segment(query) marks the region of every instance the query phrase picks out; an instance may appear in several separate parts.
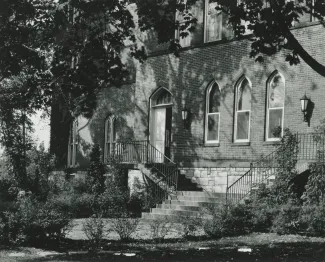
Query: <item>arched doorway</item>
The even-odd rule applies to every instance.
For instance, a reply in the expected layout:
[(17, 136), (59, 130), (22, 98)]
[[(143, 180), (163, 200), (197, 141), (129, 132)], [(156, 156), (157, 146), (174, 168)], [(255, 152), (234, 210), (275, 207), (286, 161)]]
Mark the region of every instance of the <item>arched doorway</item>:
[[(170, 151), (171, 141), (172, 115), (172, 95), (166, 88), (160, 88), (155, 91), (151, 97), (150, 102), (150, 143), (159, 151), (167, 157), (170, 158), (171, 149)], [(165, 160), (161, 157), (156, 156), (155, 162), (162, 162)]]

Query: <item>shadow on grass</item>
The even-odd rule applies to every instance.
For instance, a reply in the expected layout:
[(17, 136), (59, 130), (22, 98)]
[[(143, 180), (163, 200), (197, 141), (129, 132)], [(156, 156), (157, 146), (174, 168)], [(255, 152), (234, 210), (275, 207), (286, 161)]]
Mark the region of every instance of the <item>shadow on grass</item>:
[[(283, 243), (256, 245), (251, 245), (252, 251), (243, 253), (238, 251), (239, 247), (246, 246), (239, 242), (230, 244), (224, 243), (218, 243), (218, 240), (192, 241), (165, 241), (161, 243), (155, 243), (147, 241), (135, 241), (127, 243), (123, 243), (119, 241), (104, 241), (102, 251), (95, 253), (87, 252), (87, 241), (77, 240), (67, 240), (64, 244), (56, 248), (50, 248), (54, 250), (61, 252), (61, 254), (48, 257), (35, 258), (31, 259), (26, 258), (22, 261), (49, 261), (87, 261), (91, 262), (98, 261), (171, 261), (299, 261), (325, 261), (325, 246), (324, 242), (310, 242), (310, 241), (295, 243)], [(125, 256), (121, 253), (135, 253), (136, 255), (132, 257)], [(201, 251), (199, 247), (206, 247)], [(120, 253), (120, 256), (115, 254)]]
[(122, 255), (114, 255), (114, 252), (101, 252), (97, 254), (86, 253), (80, 254), (62, 255), (49, 258), (39, 258), (23, 261), (34, 261), (38, 262), (43, 261), (87, 261), (91, 262), (96, 261), (172, 261), (299, 261), (324, 261), (325, 253), (324, 244), (316, 243), (294, 243), (290, 244), (282, 244), (273, 246), (267, 245), (259, 246), (255, 246), (251, 253), (246, 253), (238, 252), (236, 247), (227, 248), (223, 247), (218, 247), (208, 250), (199, 250), (195, 249), (181, 250), (150, 251), (142, 252), (136, 251), (136, 256), (132, 257), (127, 257)]

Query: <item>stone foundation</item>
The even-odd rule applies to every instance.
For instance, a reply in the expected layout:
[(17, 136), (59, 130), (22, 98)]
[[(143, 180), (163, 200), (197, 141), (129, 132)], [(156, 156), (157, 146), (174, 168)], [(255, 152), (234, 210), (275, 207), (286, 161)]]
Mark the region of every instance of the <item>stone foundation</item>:
[(205, 191), (219, 193), (226, 193), (227, 185), (230, 185), (250, 169), (246, 167), (237, 167), (235, 168), (181, 168), (180, 170), (181, 174), (183, 174), (193, 182), (201, 186)]

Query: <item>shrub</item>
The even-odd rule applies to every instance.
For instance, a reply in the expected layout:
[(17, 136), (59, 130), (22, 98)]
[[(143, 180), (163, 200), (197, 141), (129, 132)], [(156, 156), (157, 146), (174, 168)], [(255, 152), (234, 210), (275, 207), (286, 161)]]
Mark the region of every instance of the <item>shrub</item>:
[(191, 236), (195, 235), (199, 228), (202, 227), (202, 217), (200, 213), (199, 215), (193, 216), (188, 215), (182, 216), (177, 217), (176, 222), (180, 224), (181, 225), (181, 229), (182, 237), (186, 239), (190, 237)]
[(278, 208), (276, 208), (266, 202), (260, 202), (260, 203), (256, 201), (256, 202), (252, 203), (251, 206), (251, 221), (252, 231), (255, 232), (260, 232), (265, 233), (270, 232), (273, 224), (273, 221), (277, 215), (279, 211)]
[(307, 183), (305, 187), (306, 190), (303, 194), (302, 199), (308, 204), (316, 204), (321, 203), (324, 197), (325, 187), (325, 164), (320, 162), (316, 162), (309, 165), (310, 173)]
[(103, 239), (107, 236), (108, 232), (105, 228), (105, 224), (102, 218), (102, 217), (101, 213), (100, 215), (94, 215), (83, 222), (83, 226), (82, 229), (86, 236), (89, 242), (89, 247), (91, 251), (95, 251), (99, 249), (102, 243)]
[(90, 166), (88, 170), (88, 177), (90, 178), (91, 192), (95, 194), (100, 194), (104, 192), (105, 188), (105, 176), (104, 176), (106, 171), (105, 166), (102, 162), (101, 159), (101, 155), (100, 148), (99, 144), (94, 144), (91, 150), (90, 157)]
[(152, 219), (147, 221), (146, 224), (149, 226), (150, 230), (150, 236), (154, 241), (159, 242), (159, 241), (164, 239), (171, 231), (174, 222), (172, 218), (164, 217), (157, 217), (159, 218)]
[(312, 236), (321, 237), (325, 237), (325, 210), (324, 201), (317, 205), (307, 205), (303, 206), (301, 212), (300, 216), (300, 220), (302, 225), (302, 227), (307, 235)]
[(128, 241), (131, 239), (131, 235), (136, 231), (139, 221), (138, 219), (130, 218), (129, 217), (127, 214), (123, 214), (121, 217), (112, 219), (112, 230), (116, 232), (119, 236), (122, 242), (123, 241)]
[(300, 233), (303, 229), (303, 226), (300, 217), (301, 206), (299, 206), (295, 203), (291, 201), (289, 201), (289, 202), (283, 205), (279, 208), (279, 212), (275, 218), (273, 222), (272, 229), (272, 231), (280, 235), (289, 234), (296, 234)]
[(6, 242), (15, 243), (32, 243), (38, 245), (43, 245), (52, 242), (60, 241), (71, 227), (71, 220), (69, 214), (61, 212), (54, 207), (51, 203), (41, 203), (31, 197), (24, 197), (19, 200), (19, 206), (16, 212), (6, 212), (4, 215), (3, 220), (5, 224), (5, 235), (3, 236)]
[(250, 208), (248, 205), (239, 204), (235, 205), (217, 205), (213, 204), (206, 206), (207, 217), (203, 218), (203, 228), (206, 233), (211, 237), (215, 238), (219, 238), (225, 236), (232, 236), (243, 235), (251, 232), (252, 228), (252, 222), (251, 224), (252, 214)]

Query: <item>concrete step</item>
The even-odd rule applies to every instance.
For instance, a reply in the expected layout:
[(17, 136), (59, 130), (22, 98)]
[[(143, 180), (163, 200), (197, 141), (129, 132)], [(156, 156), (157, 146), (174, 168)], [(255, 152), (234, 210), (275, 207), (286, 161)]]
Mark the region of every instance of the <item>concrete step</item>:
[(177, 195), (180, 196), (189, 196), (206, 197), (224, 197), (225, 199), (226, 195), (225, 193), (215, 193), (211, 192), (197, 191), (185, 191), (181, 190), (183, 191), (177, 191)]
[(206, 202), (210, 203), (211, 202), (215, 202), (220, 200), (221, 199), (226, 199), (222, 197), (214, 197), (196, 196), (187, 196), (177, 195), (175, 196), (170, 196), (169, 195), (168, 200), (172, 200), (189, 201)]
[(196, 211), (184, 210), (167, 209), (157, 208), (152, 208), (150, 213), (152, 214), (173, 215), (179, 216), (177, 215), (184, 216), (198, 216), (201, 212)]
[(177, 205), (184, 206), (191, 206), (204, 207), (204, 206), (213, 204), (217, 205), (221, 205), (225, 203), (227, 201), (223, 200), (219, 200), (214, 202), (194, 201), (190, 201), (178, 200), (165, 200), (163, 203), (163, 204), (175, 206)]
[(202, 207), (198, 206), (194, 206), (178, 205), (161, 204), (158, 204), (156, 207), (156, 209), (166, 209), (179, 210), (190, 211), (194, 211), (198, 212), (202, 210)]
[(141, 219), (143, 220), (147, 220), (162, 219), (171, 220), (178, 221), (176, 220), (180, 218), (179, 217), (178, 215), (164, 214), (155, 214), (146, 212), (142, 212), (142, 214)]

